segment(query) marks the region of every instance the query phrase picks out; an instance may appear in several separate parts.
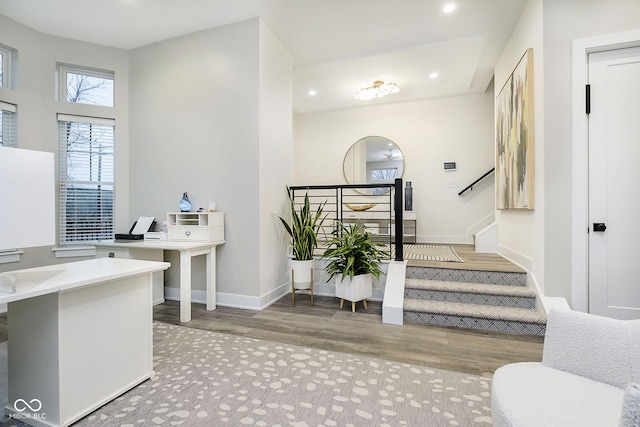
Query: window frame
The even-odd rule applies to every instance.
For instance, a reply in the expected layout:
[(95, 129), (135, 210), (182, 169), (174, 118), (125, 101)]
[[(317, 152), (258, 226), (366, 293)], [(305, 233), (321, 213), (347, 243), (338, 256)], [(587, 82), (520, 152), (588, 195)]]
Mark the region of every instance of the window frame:
[(2, 57), (2, 61), (0, 66), (2, 74), (2, 78), (0, 81), (0, 87), (11, 88), (11, 50), (8, 49), (0, 45), (0, 54)]
[[(397, 177), (398, 179), (398, 167), (384, 167), (380, 168), (371, 168), (370, 171), (370, 181), (373, 183), (384, 183), (393, 182)], [(375, 178), (373, 176), (375, 171), (395, 171), (395, 174), (393, 178), (385, 178), (381, 179)]]
[[(4, 102), (0, 100), (0, 110), (4, 113), (0, 115), (0, 120), (2, 120), (2, 138), (0, 141), (0, 147), (17, 147), (17, 106), (14, 104)], [(5, 128), (9, 128), (11, 138), (9, 139), (8, 144), (5, 140)], [(7, 116), (11, 119), (11, 122), (8, 122), (9, 119), (5, 116), (5, 112), (11, 114), (11, 116)]]
[[(85, 244), (101, 240), (112, 240), (115, 234), (116, 210), (116, 129), (116, 123), (115, 119), (57, 113), (58, 130), (58, 151), (59, 155), (58, 168), (58, 184), (59, 192), (58, 201), (59, 205), (58, 240), (58, 246)], [(112, 158), (112, 167), (111, 176), (113, 181), (95, 181), (90, 179), (85, 181), (67, 179), (68, 167), (67, 159), (68, 149), (67, 141), (63, 136), (62, 126), (67, 122), (79, 123), (112, 127), (111, 142), (112, 151), (108, 153)], [(103, 236), (97, 239), (75, 239), (67, 240), (67, 217), (68, 185), (75, 182), (90, 186), (111, 186), (111, 215), (106, 218), (106, 222), (110, 222), (111, 226), (100, 228), (98, 234), (102, 232)], [(100, 216), (99, 222), (105, 223), (105, 216)], [(81, 231), (77, 235), (82, 236)]]
[[(116, 95), (115, 97), (116, 88), (115, 71), (101, 70), (92, 68), (68, 65), (58, 65), (59, 79), (59, 100), (66, 103), (74, 104), (95, 106), (109, 108), (115, 108), (116, 102)], [(67, 80), (68, 74), (73, 74), (82, 75), (90, 77), (111, 80), (113, 84), (112, 105), (107, 105), (93, 104), (81, 102), (74, 102), (68, 101)]]

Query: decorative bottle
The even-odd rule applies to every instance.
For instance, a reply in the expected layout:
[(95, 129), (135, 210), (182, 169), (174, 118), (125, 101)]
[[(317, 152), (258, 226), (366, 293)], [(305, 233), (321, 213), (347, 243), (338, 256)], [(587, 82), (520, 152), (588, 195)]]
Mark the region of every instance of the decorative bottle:
[(407, 180), (405, 190), (405, 211), (412, 211), (413, 204), (412, 195), (412, 190), (411, 182)]
[(181, 212), (187, 212), (191, 211), (192, 207), (192, 205), (188, 197), (188, 196), (187, 192), (184, 192), (182, 198), (179, 203), (179, 208)]

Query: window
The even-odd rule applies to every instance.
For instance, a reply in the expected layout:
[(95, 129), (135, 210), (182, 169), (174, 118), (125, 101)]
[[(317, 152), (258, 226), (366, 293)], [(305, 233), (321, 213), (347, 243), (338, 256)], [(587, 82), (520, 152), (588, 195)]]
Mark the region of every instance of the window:
[(60, 216), (60, 244), (113, 239), (114, 235), (114, 211), (115, 189), (114, 166), (114, 147), (115, 121), (110, 119), (91, 118), (58, 114), (60, 151), (59, 156)]
[(372, 183), (381, 182), (393, 182), (397, 177), (398, 168), (385, 168), (383, 169), (371, 169), (371, 179)]
[(110, 107), (114, 107), (114, 73), (107, 71), (97, 71), (66, 67), (60, 67), (61, 83), (62, 92), (61, 99), (68, 102)]
[(18, 51), (0, 43), (0, 87), (7, 88), (13, 90), (17, 89), (13, 76), (17, 75), (18, 59)]
[(4, 76), (7, 74), (5, 70), (6, 63), (5, 58), (5, 53), (3, 49), (0, 49), (0, 87), (4, 87)]
[(17, 108), (15, 105), (6, 103), (0, 101), (0, 146), (11, 147), (17, 146), (16, 137), (16, 114)]
[(10, 59), (8, 50), (0, 47), (0, 87), (7, 87), (8, 85), (9, 67)]
[[(370, 174), (370, 180), (372, 184), (385, 183), (392, 183), (397, 178), (398, 172), (398, 168), (380, 168), (376, 169), (371, 169)], [(383, 194), (387, 191), (383, 188), (375, 188), (371, 191), (373, 195)]]

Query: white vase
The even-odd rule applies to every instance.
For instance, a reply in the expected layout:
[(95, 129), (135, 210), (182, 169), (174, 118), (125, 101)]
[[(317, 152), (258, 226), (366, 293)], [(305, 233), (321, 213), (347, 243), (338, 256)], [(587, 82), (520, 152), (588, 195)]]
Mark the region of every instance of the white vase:
[(360, 301), (372, 297), (372, 275), (370, 274), (355, 275), (352, 279), (347, 276), (344, 280), (341, 275), (336, 276), (336, 282), (335, 291), (336, 297), (353, 302)]
[(314, 260), (298, 260), (292, 259), (291, 262), (292, 278), (292, 282), (296, 290), (297, 289), (308, 289), (311, 287), (313, 266), (314, 266)]

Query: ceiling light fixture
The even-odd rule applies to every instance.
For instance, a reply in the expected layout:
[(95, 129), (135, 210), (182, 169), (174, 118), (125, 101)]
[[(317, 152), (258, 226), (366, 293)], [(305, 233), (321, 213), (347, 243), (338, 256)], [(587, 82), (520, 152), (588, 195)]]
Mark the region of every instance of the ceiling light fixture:
[(449, 13), (453, 12), (456, 8), (456, 5), (453, 3), (449, 3), (444, 6), (443, 11), (445, 13)]
[(373, 82), (373, 86), (362, 88), (355, 94), (355, 99), (360, 100), (370, 100), (376, 98), (380, 98), (392, 94), (399, 92), (399, 89), (395, 82), (385, 82), (378, 80)]

